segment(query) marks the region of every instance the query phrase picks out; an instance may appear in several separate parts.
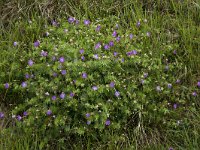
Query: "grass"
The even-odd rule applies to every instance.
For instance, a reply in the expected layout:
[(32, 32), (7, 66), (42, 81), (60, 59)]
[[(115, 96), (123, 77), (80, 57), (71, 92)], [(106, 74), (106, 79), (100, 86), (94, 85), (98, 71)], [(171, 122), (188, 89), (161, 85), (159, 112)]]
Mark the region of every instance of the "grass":
[[(193, 127), (184, 127), (180, 129), (164, 131), (162, 136), (160, 131), (153, 130), (151, 129), (147, 132), (152, 135), (149, 135), (147, 141), (141, 142), (143, 140), (134, 134), (131, 130), (126, 134), (120, 137), (117, 133), (105, 135), (107, 140), (103, 141), (100, 141), (85, 137), (76, 137), (72, 139), (69, 138), (62, 141), (60, 141), (59, 145), (54, 146), (57, 149), (99, 149), (97, 150), (106, 149), (110, 150), (115, 149), (140, 149), (149, 150), (153, 149), (157, 150), (164, 150), (170, 147), (181, 150), (188, 149), (198, 150), (200, 148), (199, 145), (200, 139), (199, 116), (195, 116), (197, 112), (191, 112), (194, 118), (199, 117), (195, 120), (191, 118), (190, 123), (193, 124)], [(21, 133), (17, 130), (12, 129), (10, 132), (3, 133), (1, 142), (3, 143), (0, 147), (2, 149), (8, 150), (15, 149), (40, 149), (44, 148), (45, 144), (41, 142), (41, 138), (45, 138), (39, 134), (33, 135)], [(52, 149), (52, 146), (50, 147), (47, 146), (47, 149)], [(56, 141), (52, 141), (52, 143)]]
[[(95, 1), (89, 0), (80, 0), (76, 1), (70, 0), (61, 0), (57, 1), (53, 0), (48, 1), (40, 0), (30, 1), (32, 0), (20, 1), (15, 0), (2, 2), (1, 17), (0, 23), (1, 29), (1, 33), (0, 37), (1, 41), (0, 70), (1, 74), (0, 83), (5, 83), (5, 81), (14, 80), (14, 76), (21, 68), (15, 66), (15, 62), (20, 62), (20, 59), (24, 59), (20, 49), (29, 48), (23, 46), (33, 41), (38, 37), (42, 36), (41, 34), (47, 24), (53, 19), (65, 18), (69, 16), (74, 16), (78, 18), (88, 18), (91, 20), (102, 19), (114, 16), (120, 18), (120, 24), (126, 29), (135, 26), (135, 22), (142, 18), (147, 18), (150, 31), (153, 34), (151, 43), (144, 43), (147, 45), (152, 44), (150, 48), (154, 50), (154, 55), (159, 55), (159, 51), (164, 50), (163, 48), (166, 43), (177, 43), (177, 52), (180, 54), (179, 61), (184, 63), (185, 67), (184, 72), (180, 72), (179, 76), (183, 76), (187, 77), (187, 81), (183, 81), (192, 85), (196, 84), (196, 80), (200, 80), (200, 37), (200, 2), (195, 0), (177, 1), (172, 0), (166, 1), (155, 1), (151, 0), (147, 1), (136, 1), (122, 0), (124, 1), (104, 0)], [(138, 131), (134, 131), (130, 128), (127, 132), (122, 131), (119, 133), (110, 134), (103, 137), (104, 140), (91, 139), (86, 137), (77, 137), (74, 139), (67, 139), (60, 141), (58, 149), (87, 149), (144, 149), (148, 150), (153, 149), (163, 150), (173, 146), (176, 149), (192, 149), (196, 150), (200, 149), (200, 110), (192, 110), (188, 112), (188, 124), (179, 128), (166, 130), (159, 130), (154, 127), (146, 127), (142, 124)], [(42, 135), (38, 134), (35, 135), (22, 133), (9, 126), (9, 120), (0, 123), (3, 128), (7, 128), (5, 132), (1, 132), (0, 149), (42, 149), (45, 143), (41, 143)], [(11, 93), (0, 94), (1, 105), (0, 109), (7, 109), (7, 112), (19, 103), (16, 99), (21, 99), (22, 95), (14, 92), (11, 96), (7, 95)], [(24, 44), (20, 46), (15, 52), (12, 48), (13, 41), (19, 41)], [(35, 19), (38, 24), (30, 29), (27, 24), (29, 19), (31, 20)], [(200, 105), (196, 102), (196, 109)], [(141, 134), (143, 130), (145, 130), (145, 134)]]

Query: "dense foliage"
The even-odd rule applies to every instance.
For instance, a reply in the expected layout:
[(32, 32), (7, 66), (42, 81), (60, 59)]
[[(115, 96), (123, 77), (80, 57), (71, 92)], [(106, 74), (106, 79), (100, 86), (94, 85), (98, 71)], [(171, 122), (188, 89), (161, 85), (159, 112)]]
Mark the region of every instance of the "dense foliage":
[[(38, 130), (43, 132), (50, 137), (53, 136), (60, 136), (64, 133), (93, 134), (98, 130), (101, 131), (109, 128), (116, 129), (125, 128), (131, 125), (133, 129), (138, 126), (142, 122), (147, 125), (156, 124), (160, 127), (168, 126), (175, 127), (184, 122), (180, 119), (188, 109), (192, 108), (193, 101), (196, 99), (198, 90), (197, 86), (189, 87), (182, 83), (183, 78), (176, 73), (182, 71), (183, 65), (179, 62), (177, 58), (179, 54), (176, 50), (178, 44), (163, 43), (163, 50), (158, 54), (154, 53), (150, 44), (152, 35), (149, 31), (146, 19), (138, 21), (135, 26), (125, 32), (118, 23), (111, 26), (104, 24), (106, 20), (92, 23), (88, 20), (80, 21), (70, 17), (67, 22), (66, 20), (58, 22), (53, 21), (51, 25), (47, 27), (44, 36), (33, 43), (28, 43), (32, 46), (32, 50), (25, 54), (26, 64), (22, 72), (23, 78), (11, 83), (5, 83), (4, 87), (8, 90), (16, 90), (24, 95), (26, 100), (15, 108), (12, 115), (17, 120), (17, 124), (27, 130)], [(17, 48), (20, 43), (14, 42), (13, 47)], [(34, 27), (34, 21), (29, 25)]]
[(0, 134), (0, 149), (125, 149), (200, 149), (200, 113), (199, 109), (200, 103), (199, 99), (200, 89), (200, 74), (199, 69), (200, 65), (199, 40), (200, 31), (199, 24), (200, 20), (199, 1), (195, 0), (177, 1), (153, 1), (101, 0), (97, 1), (89, 0), (40, 0), (8, 1), (1, 1), (0, 50)]

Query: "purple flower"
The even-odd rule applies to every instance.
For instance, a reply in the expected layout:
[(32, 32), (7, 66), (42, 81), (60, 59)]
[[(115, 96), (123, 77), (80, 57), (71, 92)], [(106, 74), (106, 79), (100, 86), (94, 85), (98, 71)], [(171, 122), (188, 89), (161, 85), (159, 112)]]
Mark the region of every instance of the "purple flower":
[(48, 115), (48, 116), (52, 114), (52, 111), (51, 110), (47, 110), (46, 114)]
[(51, 99), (54, 101), (55, 101), (57, 97), (54, 95), (53, 95)]
[(43, 51), (42, 49), (41, 54), (41, 56), (45, 57), (49, 54), (48, 53), (47, 51)]
[(30, 75), (29, 74), (25, 74), (25, 78), (28, 79), (30, 78)]
[(97, 86), (93, 86), (92, 88), (94, 91), (98, 90), (98, 87)]
[(173, 150), (172, 146), (171, 148), (170, 146), (169, 150)]
[(29, 67), (30, 66), (33, 66), (34, 63), (33, 60), (30, 59), (28, 62)]
[(99, 24), (96, 28), (97, 33), (99, 30), (100, 32), (101, 27)]
[(5, 116), (3, 112), (0, 112), (0, 119), (4, 118), (4, 116)]
[(23, 111), (23, 116), (28, 116), (28, 112), (26, 110), (24, 113)]
[(197, 93), (195, 92), (192, 93), (193, 96), (197, 96)]
[(72, 91), (70, 94), (70, 97), (74, 97), (75, 95)]
[(117, 36), (117, 32), (114, 30), (112, 34), (113, 37), (116, 37)]
[(118, 91), (116, 91), (115, 94), (116, 97), (119, 97), (120, 96), (120, 92)]
[(133, 50), (132, 53), (133, 55), (137, 55), (137, 51), (135, 50)]
[(141, 82), (141, 84), (144, 84), (145, 80), (142, 79)]
[(200, 87), (200, 81), (198, 81), (197, 84), (198, 87)]
[(74, 23), (75, 19), (76, 18), (70, 17), (68, 19), (69, 24), (70, 23)]
[(131, 50), (130, 52), (125, 53), (127, 54), (127, 56), (131, 56), (132, 54)]
[(140, 27), (141, 24), (139, 20), (136, 24), (137, 27)]
[(84, 49), (82, 49), (79, 51), (81, 55), (82, 54), (84, 53)]
[(93, 57), (95, 59), (99, 59), (98, 54), (94, 54)]
[(109, 44), (110, 47), (114, 46), (114, 42), (112, 41), (110, 41)]
[(4, 85), (5, 89), (8, 89), (9, 87), (9, 83), (5, 83)]
[(27, 87), (27, 82), (22, 82), (21, 86), (24, 88)]
[(59, 60), (62, 64), (63, 63), (65, 62), (65, 58), (64, 57), (60, 57)]
[(86, 79), (87, 77), (87, 73), (83, 72), (85, 73), (82, 73), (82, 78)]
[(161, 91), (161, 87), (159, 86), (157, 86), (156, 89), (156, 91), (160, 92)]
[(95, 46), (95, 50), (99, 49), (101, 45), (99, 41)]
[(86, 113), (86, 118), (89, 118), (91, 116), (90, 113)]
[(91, 121), (87, 121), (87, 125), (90, 125), (91, 123)]
[(61, 73), (62, 75), (66, 75), (66, 70), (62, 70)]
[(60, 98), (63, 99), (64, 99), (66, 95), (65, 94), (63, 91), (60, 95)]
[(18, 45), (18, 42), (14, 42), (13, 45), (16, 46)]
[(114, 52), (113, 55), (116, 56), (119, 54), (116, 52)]
[(173, 107), (175, 110), (177, 108), (177, 104), (174, 104)]
[(84, 20), (84, 24), (87, 25), (91, 24), (90, 23), (90, 21), (88, 20)]
[(105, 123), (106, 126), (108, 126), (112, 123), (111, 122), (108, 118)]
[(147, 78), (148, 77), (148, 73), (144, 73), (144, 78)]
[(22, 120), (22, 117), (19, 115), (17, 115), (17, 120), (20, 121)]
[(170, 84), (167, 85), (170, 90), (172, 88), (172, 84), (168, 83)]
[(58, 24), (54, 19), (52, 22), (53, 27), (54, 26), (58, 26)]
[(83, 60), (84, 62), (85, 58), (84, 56), (83, 56), (81, 56), (81, 60)]
[(55, 73), (54, 71), (53, 76), (56, 77), (57, 75), (56, 71)]
[(107, 44), (105, 44), (104, 47), (105, 50), (107, 50), (111, 47)]
[(124, 62), (124, 58), (123, 59), (122, 57), (121, 62)]
[(34, 42), (34, 47), (39, 47), (40, 43), (40, 41), (38, 40)]
[(77, 20), (75, 22), (77, 26), (79, 24), (79, 20)]
[(120, 41), (120, 37), (119, 35), (116, 39), (117, 43), (118, 42)]
[(115, 84), (115, 82), (111, 82), (110, 85), (111, 88), (114, 88)]
[(174, 49), (173, 54), (177, 54), (177, 51), (175, 50)]
[(148, 32), (146, 33), (147, 37), (150, 37), (152, 35), (150, 34), (152, 33)]
[(129, 37), (131, 39), (133, 39), (133, 34), (130, 34)]
[(128, 56), (137, 55), (137, 51), (135, 50), (131, 50), (133, 51), (130, 51), (126, 53)]

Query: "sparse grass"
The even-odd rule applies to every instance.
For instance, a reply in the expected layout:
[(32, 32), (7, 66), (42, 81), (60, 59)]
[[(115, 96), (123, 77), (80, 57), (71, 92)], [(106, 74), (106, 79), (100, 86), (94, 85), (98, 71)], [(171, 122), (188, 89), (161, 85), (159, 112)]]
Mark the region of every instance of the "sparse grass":
[[(120, 18), (120, 23), (125, 30), (135, 25), (135, 22), (146, 17), (148, 21), (148, 25), (151, 33), (153, 34), (151, 42), (144, 44), (150, 45), (154, 51), (154, 55), (159, 55), (159, 51), (163, 51), (164, 43), (177, 43), (177, 53), (179, 53), (179, 61), (184, 63), (185, 67), (184, 72), (179, 73), (179, 77), (188, 77), (185, 81), (191, 85), (195, 85), (197, 80), (200, 80), (200, 37), (200, 2), (197, 0), (175, 1), (171, 0), (167, 1), (155, 1), (151, 0), (147, 1), (113, 0), (101, 0), (97, 1), (89, 0), (62, 0), (58, 1), (54, 0), (49, 1), (41, 0), (33, 0), (20, 1), (14, 0), (10, 2), (8, 1), (1, 2), (1, 17), (0, 24), (1, 28), (0, 43), (0, 85), (6, 82), (15, 80), (16, 74), (23, 69), (16, 65), (16, 61), (21, 63), (21, 59), (24, 60), (21, 49), (29, 50), (28, 44), (41, 37), (46, 25), (54, 19), (66, 18), (69, 16), (74, 16), (77, 18), (88, 18), (92, 20), (107, 18), (114, 16)], [(62, 141), (57, 145), (57, 140), (53, 145), (58, 149), (135, 149), (144, 149), (149, 150), (154, 149), (162, 150), (172, 147), (175, 149), (187, 149), (196, 150), (200, 149), (200, 121), (199, 102), (195, 102), (196, 110), (190, 110), (187, 115), (186, 122), (184, 125), (173, 129), (163, 130), (152, 127), (146, 127), (143, 123), (137, 131), (130, 128), (125, 132), (122, 130), (117, 133), (112, 131), (101, 137), (102, 139), (94, 139), (86, 137), (81, 137), (69, 138)], [(19, 132), (15, 127), (9, 127), (9, 120), (4, 122), (0, 120), (0, 126), (8, 129), (4, 130), (0, 128), (1, 132), (0, 139), (0, 149), (5, 150), (15, 149), (19, 150), (24, 149), (41, 149), (46, 143), (41, 142), (44, 137), (39, 133), (34, 136), (30, 133)], [(3, 109), (4, 113), (7, 109), (8, 115), (10, 109), (19, 104), (23, 97), (18, 91), (12, 91), (11, 93), (7, 92), (0, 92), (0, 100), (1, 104), (0, 111)], [(14, 51), (12, 47), (14, 41), (18, 41), (22, 44)], [(30, 29), (28, 20), (36, 20), (37, 24)], [(53, 147), (46, 147), (50, 149)]]

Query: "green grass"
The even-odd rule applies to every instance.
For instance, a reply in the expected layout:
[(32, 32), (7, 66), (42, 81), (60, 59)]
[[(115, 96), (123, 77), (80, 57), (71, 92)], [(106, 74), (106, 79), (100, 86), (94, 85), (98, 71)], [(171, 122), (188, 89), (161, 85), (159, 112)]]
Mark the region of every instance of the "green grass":
[[(184, 63), (185, 67), (184, 72), (180, 72), (179, 77), (183, 76), (187, 77), (187, 81), (183, 81), (192, 85), (196, 84), (196, 80), (200, 80), (200, 28), (200, 3), (198, 0), (174, 1), (175, 0), (163, 1), (159, 0), (155, 2), (152, 0), (148, 1), (112, 0), (101, 0), (97, 1), (87, 0), (81, 0), (77, 1), (71, 0), (60, 0), (59, 2), (52, 0), (48, 2), (43, 0), (35, 0), (34, 2), (30, 0), (22, 1), (13, 0), (12, 2), (6, 1), (2, 3), (0, 26), (1, 26), (0, 45), (1, 52), (0, 53), (0, 84), (4, 83), (7, 81), (15, 80), (14, 75), (22, 69), (14, 65), (21, 60), (25, 59), (21, 50), (30, 48), (23, 46), (33, 41), (38, 37), (42, 37), (42, 33), (46, 24), (54, 18), (65, 18), (69, 16), (74, 16), (78, 18), (88, 18), (92, 20), (107, 18), (114, 18), (113, 16), (120, 18), (120, 24), (126, 29), (135, 26), (135, 22), (142, 18), (147, 18), (150, 31), (153, 35), (150, 43), (144, 43), (148, 45), (151, 44), (151, 49), (153, 49), (155, 55), (159, 55), (159, 51), (164, 50), (163, 48), (166, 43), (177, 43), (177, 52), (180, 54), (179, 61)], [(142, 124), (138, 130), (132, 130), (130, 127), (127, 132), (122, 131), (118, 133), (109, 134), (102, 137), (103, 140), (93, 139), (85, 137), (67, 138), (64, 142), (60, 141), (59, 146), (54, 146), (58, 149), (87, 149), (144, 149), (149, 150), (153, 149), (164, 150), (170, 147), (183, 150), (186, 149), (196, 150), (200, 149), (200, 111), (194, 110), (190, 110), (188, 114), (187, 124), (179, 128), (166, 130), (155, 129), (157, 127), (147, 127)], [(44, 146), (40, 139), (44, 139), (40, 133), (33, 136), (29, 133), (22, 133), (9, 126), (6, 121), (0, 122), (0, 127), (8, 128), (6, 132), (1, 132), (0, 141), (0, 149), (16, 150), (27, 149), (39, 149)], [(11, 93), (0, 93), (1, 110), (9, 112), (15, 105), (17, 105), (22, 97), (20, 94), (13, 92), (12, 95), (7, 95)], [(20, 41), (21, 44), (17, 50), (13, 51), (12, 47), (13, 41)], [(29, 28), (28, 23), (29, 18), (31, 20), (35, 19), (37, 23), (35, 27)], [(197, 109), (200, 106), (198, 102), (195, 103)]]
[[(51, 146), (47, 146), (46, 149), (52, 149), (53, 146), (55, 150), (56, 149), (99, 149), (97, 150), (106, 149), (110, 150), (115, 149), (140, 149), (149, 150), (153, 149), (158, 150), (165, 150), (171, 147), (182, 150), (188, 149), (197, 150), (199, 149), (200, 137), (200, 119), (199, 112), (190, 112), (190, 116), (189, 123), (193, 125), (189, 127), (185, 127), (178, 129), (163, 131), (159, 131), (155, 129), (150, 129), (146, 132), (150, 134), (145, 138), (138, 135), (130, 129), (129, 132), (120, 134), (116, 133), (111, 134), (111, 133), (104, 135), (105, 140), (100, 141), (96, 139), (84, 137), (78, 137), (66, 138), (62, 141), (59, 141), (59, 145), (56, 145), (58, 141), (52, 141)], [(30, 149), (36, 150), (44, 148), (46, 144), (40, 141), (45, 138), (41, 134), (37, 134), (33, 135), (29, 133), (22, 133), (14, 128), (15, 129), (8, 129), (11, 131), (4, 132), (1, 135), (1, 144), (0, 148), (3, 150), (13, 150)]]

